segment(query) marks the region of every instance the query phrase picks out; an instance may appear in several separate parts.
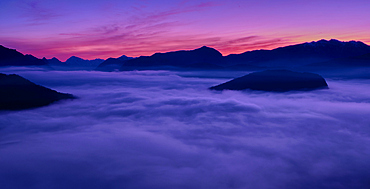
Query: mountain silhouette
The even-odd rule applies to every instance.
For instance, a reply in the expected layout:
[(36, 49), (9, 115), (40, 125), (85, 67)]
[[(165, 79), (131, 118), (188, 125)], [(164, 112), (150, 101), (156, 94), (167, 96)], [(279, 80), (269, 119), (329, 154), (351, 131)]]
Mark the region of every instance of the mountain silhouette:
[(102, 71), (112, 71), (117, 70), (121, 67), (122, 67), (125, 62), (125, 61), (130, 60), (135, 58), (125, 56), (125, 55), (120, 56), (122, 57), (116, 58), (109, 58), (99, 65), (98, 66), (95, 70)]
[(65, 62), (61, 62), (60, 60), (55, 57), (51, 58), (53, 59), (47, 59), (49, 65), (65, 66), (66, 66), (66, 63)]
[(40, 66), (49, 64), (43, 59), (39, 59), (31, 55), (24, 55), (14, 49), (10, 49), (0, 45), (0, 66)]
[(39, 107), (48, 105), (56, 101), (64, 99), (72, 99), (76, 97), (70, 94), (61, 93), (33, 83), (30, 81), (18, 75), (12, 74), (8, 75), (0, 73), (0, 110), (18, 110)]
[(231, 66), (240, 65), (245, 65), (262, 67), (269, 68), (288, 68), (297, 67), (320, 62), (328, 61), (332, 59), (351, 57), (356, 56), (360, 56), (365, 54), (370, 53), (370, 46), (358, 41), (343, 42), (333, 39), (329, 40), (322, 40), (315, 42), (306, 43), (300, 44), (277, 48), (272, 50), (260, 50), (250, 51), (240, 54), (235, 54), (229, 55), (225, 57), (225, 65)]
[(266, 70), (268, 71), (257, 72), (251, 73), (247, 75), (240, 77), (219, 85), (211, 87), (210, 89), (215, 90), (245, 90), (245, 89), (266, 91), (279, 92), (284, 92), (294, 90), (311, 90), (318, 89), (327, 88), (328, 86), (324, 78), (317, 74), (309, 73), (305, 72), (303, 73), (286, 70)]
[(97, 66), (103, 62), (105, 61), (102, 59), (86, 60), (76, 56), (72, 56), (69, 58), (64, 62), (61, 61), (54, 57), (55, 58), (49, 59), (47, 60), (49, 67), (50, 65), (53, 69), (62, 70), (92, 70), (96, 68)]
[(105, 61), (102, 59), (86, 60), (79, 57), (73, 56), (72, 56), (68, 59), (67, 59), (65, 63), (70, 66), (81, 67), (96, 67), (103, 62)]
[(370, 46), (358, 41), (343, 42), (333, 39), (329, 40), (321, 40), (314, 42), (310, 42), (282, 47), (271, 50), (259, 50), (249, 51), (239, 54), (233, 54), (225, 56), (215, 49), (206, 46), (193, 50), (185, 50), (162, 53), (156, 53), (150, 56), (142, 56), (134, 59), (129, 57), (123, 56), (115, 58), (88, 60), (73, 56), (63, 63), (56, 58), (48, 59), (39, 59), (31, 55), (24, 55), (15, 50), (0, 46), (0, 66), (24, 66), (45, 65), (47, 64), (56, 69), (75, 70), (92, 70), (109, 71), (118, 70), (123, 71), (128, 70), (165, 69), (196, 70), (254, 70), (277, 69), (297, 69), (309, 66), (319, 68), (321, 66), (325, 67), (348, 66), (368, 66), (367, 62), (366, 55), (370, 53)]
[(128, 57), (125, 55), (120, 56), (122, 57), (117, 58), (118, 60), (123, 61), (134, 59), (133, 57)]
[(151, 56), (142, 56), (131, 60), (125, 61), (123, 65), (120, 70), (145, 69), (154, 69), (164, 67), (192, 68), (197, 68), (198, 63), (200, 67), (207, 67), (211, 66), (212, 67), (217, 66), (222, 63), (223, 56), (220, 52), (214, 49), (209, 47), (204, 46), (195, 50), (185, 51), (186, 50), (163, 53), (156, 53)]
[(249, 51), (239, 54), (233, 54), (226, 56), (222, 56), (222, 54), (216, 50), (205, 46), (198, 49), (186, 51), (178, 51), (163, 53), (156, 53), (151, 56), (143, 56), (135, 59), (123, 61), (115, 60), (110, 59), (100, 66), (99, 70), (104, 70), (102, 67), (110, 65), (122, 65), (120, 69), (122, 71), (126, 70), (157, 69), (199, 69), (206, 70), (210, 69), (233, 70), (251, 70), (274, 69), (291, 69), (317, 63), (329, 61), (335, 59), (340, 59), (359, 56), (370, 53), (370, 47), (362, 42), (356, 41), (343, 42), (333, 39), (329, 40), (319, 40), (319, 41), (281, 47), (271, 50), (259, 50)]

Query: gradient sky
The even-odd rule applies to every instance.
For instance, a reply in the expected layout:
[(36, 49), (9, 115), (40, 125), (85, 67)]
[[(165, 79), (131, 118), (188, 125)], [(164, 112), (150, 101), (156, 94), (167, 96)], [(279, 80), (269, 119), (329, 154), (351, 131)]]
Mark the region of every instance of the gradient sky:
[(49, 58), (54, 57), (64, 60), (73, 55), (88, 59), (114, 57), (118, 57), (122, 55), (133, 56), (150, 55), (156, 52), (163, 52), (183, 49), (187, 50), (197, 48), (205, 45), (215, 48), (225, 55), (232, 53), (239, 53), (256, 49), (269, 49), (302, 42), (333, 38), (345, 41), (358, 40), (370, 44), (370, 0), (278, 0), (217, 0), (213, 1), (201, 0), (109, 0), (65, 0), (61, 1), (47, 0), (0, 0), (0, 44), (10, 48), (14, 48), (25, 54), (32, 54), (40, 58), (45, 57)]

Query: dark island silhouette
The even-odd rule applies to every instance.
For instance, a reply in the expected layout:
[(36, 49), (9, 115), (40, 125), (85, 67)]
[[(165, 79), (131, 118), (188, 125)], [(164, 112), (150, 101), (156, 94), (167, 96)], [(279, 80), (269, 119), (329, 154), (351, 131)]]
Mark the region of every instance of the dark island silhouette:
[(302, 91), (329, 88), (324, 78), (317, 74), (304, 72), (304, 73), (299, 72), (295, 72), (287, 70), (268, 70), (266, 71), (256, 72), (240, 77), (219, 85), (211, 87), (210, 89), (215, 90), (244, 90), (246, 89), (264, 91), (279, 92), (283, 92), (295, 90), (304, 90)]
[(75, 97), (70, 94), (60, 93), (54, 90), (35, 84), (28, 80), (18, 75), (14, 74), (7, 75), (0, 73), (0, 110), (19, 110), (39, 107), (48, 105), (56, 101), (64, 99), (74, 99)]

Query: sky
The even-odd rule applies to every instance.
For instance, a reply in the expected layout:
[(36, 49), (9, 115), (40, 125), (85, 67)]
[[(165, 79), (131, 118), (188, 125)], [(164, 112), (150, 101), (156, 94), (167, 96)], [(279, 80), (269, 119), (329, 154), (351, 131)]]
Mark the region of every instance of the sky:
[(134, 57), (161, 52), (195, 49), (205, 45), (217, 49), (224, 55), (239, 53), (251, 50), (262, 49), (271, 49), (282, 46), (325, 39), (336, 39), (344, 41), (355, 40), (370, 44), (370, 1), (366, 0), (279, 0), (216, 0), (212, 1), (202, 0), (129, 0), (122, 1), (116, 0), (66, 0), (62, 1), (46, 0), (1, 0), (0, 5), (0, 45), (16, 49), (25, 54), (32, 54), (39, 58), (45, 57), (49, 58), (56, 57), (63, 61), (73, 55), (87, 59), (117, 57), (124, 55)]
[(36, 83), (64, 93), (70, 93), (80, 98), (73, 100), (61, 101), (45, 107), (21, 111), (0, 111), (0, 185), (2, 189), (24, 188), (31, 189), (99, 188), (116, 189), (122, 188), (163, 189), (213, 188), (218, 189), (233, 188), (237, 189), (254, 188), (269, 189), (274, 188), (295, 189), (300, 188), (305, 189), (320, 188), (359, 189), (368, 188), (370, 177), (370, 102), (369, 93), (370, 83), (368, 79), (336, 80), (327, 78), (329, 89), (301, 92), (274, 93), (251, 91), (212, 91), (207, 88), (227, 81), (243, 72), (198, 73), (194, 72), (148, 71), (117, 72), (69, 71), (46, 71), (39, 68), (18, 68), (0, 68), (2, 73), (16, 73)]

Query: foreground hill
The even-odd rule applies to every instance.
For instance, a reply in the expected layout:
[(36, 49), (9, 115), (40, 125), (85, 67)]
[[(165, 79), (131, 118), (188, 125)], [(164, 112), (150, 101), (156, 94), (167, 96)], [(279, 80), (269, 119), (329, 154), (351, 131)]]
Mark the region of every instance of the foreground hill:
[(39, 59), (31, 55), (24, 55), (14, 49), (10, 49), (0, 45), (0, 66), (39, 66), (46, 65), (49, 63), (45, 60), (47, 59)]
[(266, 70), (268, 71), (256, 72), (240, 77), (219, 85), (211, 87), (210, 89), (215, 90), (246, 90), (244, 89), (267, 91), (271, 91), (282, 92), (294, 90), (311, 90), (318, 89), (327, 88), (328, 86), (324, 78), (317, 74), (309, 73), (305, 72), (305, 73), (296, 72), (285, 70)]
[(61, 93), (33, 83), (30, 81), (18, 75), (13, 74), (9, 75), (3, 74), (0, 73), (0, 110), (18, 110), (39, 107), (48, 105), (56, 101), (64, 99), (72, 99), (76, 97), (70, 94)]

